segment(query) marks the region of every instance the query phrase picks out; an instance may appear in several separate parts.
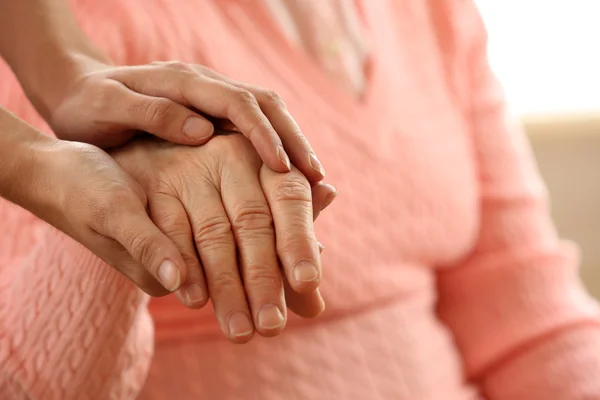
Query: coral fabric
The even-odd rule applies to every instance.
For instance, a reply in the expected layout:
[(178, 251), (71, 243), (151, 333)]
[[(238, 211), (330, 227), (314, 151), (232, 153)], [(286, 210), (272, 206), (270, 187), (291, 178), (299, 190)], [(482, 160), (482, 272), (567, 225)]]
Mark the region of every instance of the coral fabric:
[[(329, 306), (322, 317), (309, 321), (292, 318), (282, 336), (236, 347), (221, 338), (211, 309), (186, 310), (171, 297), (151, 301), (121, 276), (70, 239), (13, 206), (0, 202), (0, 399), (172, 399), (465, 400), (484, 396), (490, 400), (600, 400), (600, 315), (596, 304), (583, 290), (577, 274), (577, 250), (558, 239), (548, 215), (545, 193), (527, 144), (520, 130), (507, 122), (502, 96), (485, 59), (485, 32), (472, 0), (361, 1), (360, 10), (369, 39), (369, 60), (361, 99), (344, 92), (311, 58), (287, 41), (266, 7), (259, 1), (111, 0), (73, 0), (73, 4), (85, 31), (120, 64), (173, 59), (206, 64), (225, 74), (278, 90), (315, 148), (341, 195), (317, 222), (317, 236), (325, 244), (323, 293)], [(0, 102), (28, 121), (44, 129), (6, 66), (1, 66)]]
[(313, 57), (320, 65), (339, 86), (351, 94), (360, 95), (365, 86), (365, 65), (368, 54), (367, 38), (363, 30), (359, 13), (354, 0), (299, 1), (295, 0), (264, 0), (275, 20), (279, 23), (281, 32), (285, 34), (288, 40)]

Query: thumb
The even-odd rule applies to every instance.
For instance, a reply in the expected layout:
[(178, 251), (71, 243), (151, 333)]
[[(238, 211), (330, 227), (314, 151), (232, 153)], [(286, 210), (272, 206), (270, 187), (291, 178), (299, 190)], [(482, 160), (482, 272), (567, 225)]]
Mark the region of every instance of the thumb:
[(113, 115), (109, 117), (112, 121), (120, 123), (128, 129), (143, 131), (171, 142), (186, 145), (201, 145), (207, 142), (214, 133), (214, 125), (207, 119), (184, 106), (166, 98), (149, 96), (131, 91), (123, 86), (120, 96), (126, 107), (112, 107), (110, 111), (120, 115)]
[(107, 234), (122, 245), (133, 258), (141, 265), (170, 292), (176, 291), (185, 280), (187, 275), (187, 270), (182, 257), (174, 243), (157, 228), (142, 208), (137, 208), (120, 213), (113, 226), (108, 227)]

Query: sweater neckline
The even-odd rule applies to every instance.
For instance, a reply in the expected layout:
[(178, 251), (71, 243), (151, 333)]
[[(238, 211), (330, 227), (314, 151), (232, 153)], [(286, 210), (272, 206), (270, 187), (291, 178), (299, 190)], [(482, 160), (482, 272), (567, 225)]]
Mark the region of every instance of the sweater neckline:
[[(279, 71), (283, 78), (290, 76), (299, 81), (308, 89), (302, 94), (307, 96), (306, 101), (312, 102), (324, 111), (324, 116), (333, 117), (337, 125), (342, 121), (348, 121), (341, 124), (350, 129), (357, 129), (357, 123), (360, 128), (372, 129), (373, 123), (371, 116), (376, 114), (372, 112), (375, 87), (379, 76), (376, 66), (375, 51), (371, 52), (365, 63), (365, 86), (361, 96), (353, 96), (330, 79), (316, 61), (303, 51), (292, 43), (280, 32), (280, 28), (267, 7), (262, 1), (236, 1), (246, 17), (252, 16), (253, 21), (246, 21), (252, 23), (253, 29), (244, 29), (245, 26), (239, 26), (247, 40), (268, 59), (269, 64), (273, 64), (273, 70)], [(365, 24), (365, 35), (373, 36), (369, 28), (369, 24)], [(376, 42), (370, 38), (370, 43)]]

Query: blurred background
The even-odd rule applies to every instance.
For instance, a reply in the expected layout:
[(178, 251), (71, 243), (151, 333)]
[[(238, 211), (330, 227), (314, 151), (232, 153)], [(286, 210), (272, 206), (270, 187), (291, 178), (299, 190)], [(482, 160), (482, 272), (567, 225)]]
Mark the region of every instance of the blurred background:
[(553, 215), (561, 236), (577, 242), (582, 250), (581, 272), (585, 283), (594, 296), (600, 299), (600, 54), (598, 42), (600, 35), (600, 0), (476, 0), (489, 30), (489, 57), (493, 68), (503, 84), (513, 112), (522, 122), (529, 136), (543, 176), (549, 188)]

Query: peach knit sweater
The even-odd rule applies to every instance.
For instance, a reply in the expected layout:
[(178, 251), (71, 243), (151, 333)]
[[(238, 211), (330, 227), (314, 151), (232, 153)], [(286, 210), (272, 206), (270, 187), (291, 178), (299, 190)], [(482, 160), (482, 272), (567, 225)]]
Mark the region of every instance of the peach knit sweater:
[[(284, 334), (274, 339), (257, 338), (248, 345), (235, 346), (221, 338), (211, 309), (186, 310), (170, 297), (151, 301), (129, 282), (70, 239), (6, 202), (0, 204), (0, 399), (55, 400), (113, 399), (318, 400), (468, 400), (483, 396), (490, 400), (600, 400), (600, 315), (596, 304), (583, 290), (577, 274), (577, 253), (572, 245), (558, 240), (548, 215), (544, 190), (522, 132), (507, 123), (502, 95), (485, 61), (485, 32), (472, 0), (371, 0), (358, 3), (370, 47), (362, 96), (358, 101), (334, 84), (315, 62), (287, 41), (262, 2), (235, 0), (73, 0), (74, 8), (85, 30), (120, 64), (172, 59), (203, 63), (231, 76), (273, 88), (283, 96), (328, 170), (328, 179), (343, 193), (317, 222), (318, 237), (326, 246), (323, 292), (329, 307), (322, 317), (309, 321), (292, 318)], [(6, 67), (0, 66), (0, 102), (30, 122), (44, 129)]]

